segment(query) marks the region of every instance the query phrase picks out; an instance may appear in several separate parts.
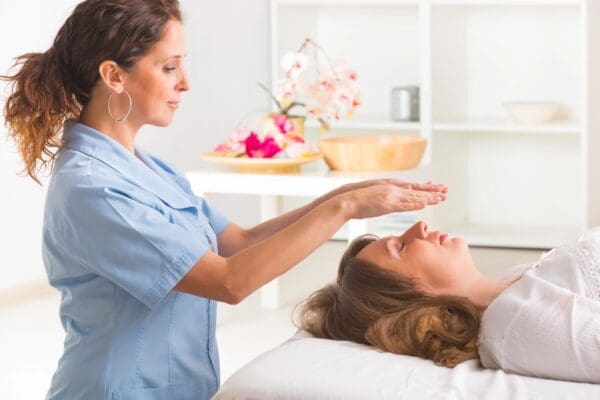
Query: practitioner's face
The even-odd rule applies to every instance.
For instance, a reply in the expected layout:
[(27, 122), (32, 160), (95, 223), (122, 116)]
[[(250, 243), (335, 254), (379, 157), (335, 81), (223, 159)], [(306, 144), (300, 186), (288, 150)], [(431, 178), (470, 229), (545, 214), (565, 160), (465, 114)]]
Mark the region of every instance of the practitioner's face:
[(400, 236), (391, 236), (380, 239), (369, 244), (358, 253), (356, 257), (368, 261), (381, 267), (395, 271), (407, 278), (413, 279), (422, 289), (428, 293), (436, 295), (465, 295), (462, 291), (463, 283), (476, 272), (467, 243), (463, 239), (456, 237), (450, 237), (437, 231), (429, 231), (425, 222), (418, 222)]
[(184, 68), (183, 61), (186, 53), (184, 31), (180, 22), (172, 19), (165, 26), (161, 40), (151, 47), (149, 51), (139, 59), (136, 63), (126, 74), (125, 88), (131, 95), (133, 102), (133, 107), (130, 119), (137, 121), (140, 125), (147, 124), (159, 126), (165, 126), (169, 125), (180, 102), (182, 92), (189, 90), (189, 82)]

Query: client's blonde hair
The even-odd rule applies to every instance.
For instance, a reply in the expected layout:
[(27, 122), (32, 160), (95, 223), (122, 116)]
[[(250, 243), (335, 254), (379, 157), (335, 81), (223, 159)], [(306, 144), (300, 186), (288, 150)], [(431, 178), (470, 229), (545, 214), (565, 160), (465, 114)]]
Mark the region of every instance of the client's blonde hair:
[(481, 315), (472, 302), (466, 298), (453, 296), (432, 296), (418, 289), (415, 283), (392, 271), (378, 267), (364, 260), (355, 258), (359, 251), (378, 237), (365, 235), (353, 241), (341, 259), (336, 282), (328, 285), (314, 293), (300, 305), (295, 323), (300, 328), (307, 331), (316, 337), (351, 341), (374, 346), (384, 351), (421, 357), (432, 360), (439, 366), (453, 367), (466, 360), (478, 358), (476, 343)]

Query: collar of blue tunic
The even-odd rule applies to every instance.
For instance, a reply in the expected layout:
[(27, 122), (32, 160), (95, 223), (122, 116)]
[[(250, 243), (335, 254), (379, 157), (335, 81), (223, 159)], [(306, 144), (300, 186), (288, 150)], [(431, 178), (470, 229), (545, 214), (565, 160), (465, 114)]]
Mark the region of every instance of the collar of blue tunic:
[(126, 179), (134, 183), (141, 188), (154, 194), (170, 206), (179, 209), (191, 207), (197, 208), (196, 203), (192, 199), (192, 194), (186, 179), (180, 176), (171, 168), (157, 158), (153, 157), (137, 146), (135, 150), (137, 157), (120, 144), (108, 136), (90, 127), (74, 121), (66, 121), (63, 133), (63, 147), (79, 151), (117, 171)]

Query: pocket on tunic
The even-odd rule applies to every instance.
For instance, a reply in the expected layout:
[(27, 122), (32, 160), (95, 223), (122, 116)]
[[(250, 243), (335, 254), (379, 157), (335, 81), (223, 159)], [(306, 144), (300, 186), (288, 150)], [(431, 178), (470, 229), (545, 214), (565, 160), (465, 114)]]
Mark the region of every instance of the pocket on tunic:
[(112, 400), (190, 400), (207, 399), (213, 396), (214, 392), (195, 384), (183, 384), (181, 385), (174, 385), (166, 387), (152, 388), (128, 388), (115, 391), (112, 392)]

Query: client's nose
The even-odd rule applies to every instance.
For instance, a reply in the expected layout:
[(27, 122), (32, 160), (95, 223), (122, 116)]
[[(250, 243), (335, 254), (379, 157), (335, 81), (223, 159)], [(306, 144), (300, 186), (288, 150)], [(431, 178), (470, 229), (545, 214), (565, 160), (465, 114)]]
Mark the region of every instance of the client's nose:
[(406, 231), (405, 235), (410, 238), (425, 239), (427, 236), (428, 228), (426, 223), (422, 221), (419, 221)]

